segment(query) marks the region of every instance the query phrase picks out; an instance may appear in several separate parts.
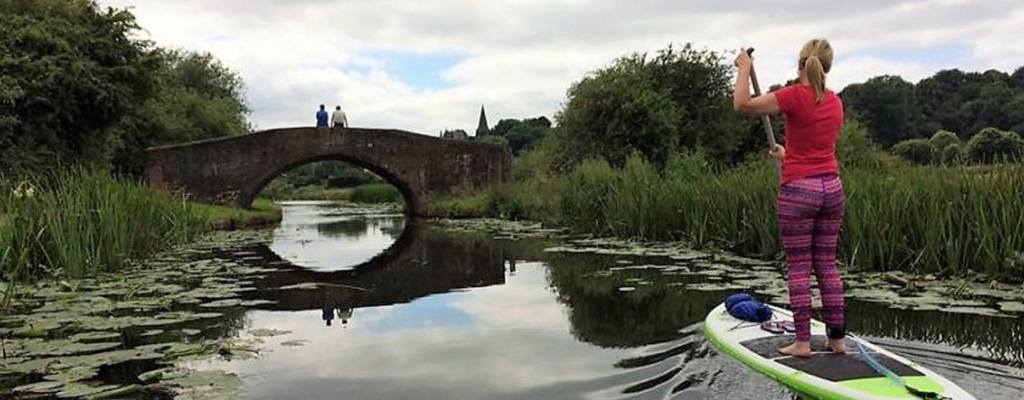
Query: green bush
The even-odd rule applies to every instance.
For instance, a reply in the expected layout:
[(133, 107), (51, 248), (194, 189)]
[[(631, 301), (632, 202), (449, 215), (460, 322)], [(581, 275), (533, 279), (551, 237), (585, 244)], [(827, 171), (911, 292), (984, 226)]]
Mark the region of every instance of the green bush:
[(845, 122), (837, 143), (837, 157), (841, 167), (854, 168), (885, 169), (893, 167), (896, 162), (890, 154), (882, 150), (870, 137), (865, 126), (855, 119), (850, 118)]
[(747, 144), (759, 142), (758, 136), (751, 134), (750, 128), (757, 121), (737, 117), (732, 109), (731, 68), (718, 53), (696, 49), (687, 45), (681, 49), (669, 47), (653, 56), (637, 53), (620, 58), (609, 67), (596, 71), (571, 86), (565, 106), (556, 116), (557, 123), (552, 133), (555, 139), (545, 144), (553, 146), (554, 168), (560, 173), (570, 171), (583, 160), (601, 158), (616, 166), (621, 166), (635, 153), (662, 167), (674, 153), (684, 150), (702, 150), (719, 162), (728, 163), (741, 159)]
[(995, 128), (985, 128), (972, 137), (968, 142), (967, 147), (967, 154), (970, 161), (974, 163), (986, 164), (1002, 162), (1015, 161), (1019, 159), (1024, 149), (1024, 142), (1015, 132), (1007, 132), (1001, 131)]
[(892, 153), (906, 160), (918, 165), (925, 165), (933, 163), (934, 149), (932, 145), (928, 140), (922, 139), (910, 139), (898, 143), (891, 148)]
[(402, 203), (403, 199), (402, 195), (398, 189), (392, 185), (382, 183), (380, 184), (372, 184), (356, 187), (351, 194), (350, 201), (358, 203)]
[(944, 130), (939, 130), (929, 140), (930, 143), (937, 152), (940, 152), (951, 144), (960, 144), (961, 142), (960, 138), (955, 133)]
[(964, 165), (967, 158), (964, 145), (960, 143), (951, 143), (944, 148), (938, 158), (942, 165), (951, 166)]

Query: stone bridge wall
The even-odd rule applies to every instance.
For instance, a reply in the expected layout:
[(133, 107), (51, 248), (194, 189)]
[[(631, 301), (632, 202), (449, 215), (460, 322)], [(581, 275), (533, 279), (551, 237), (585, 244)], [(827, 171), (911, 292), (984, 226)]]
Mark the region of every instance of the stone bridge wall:
[(501, 146), (465, 141), (448, 140), (396, 130), (349, 128), (343, 134), (318, 132), (316, 128), (290, 128), (264, 131), (250, 134), (148, 149), (148, 178), (150, 186), (159, 189), (185, 192), (202, 201), (248, 207), (266, 184), (286, 171), (311, 162), (332, 160), (346, 162), (378, 174), (401, 191), (410, 214), (419, 215), (431, 197), (449, 194), (457, 190), (479, 188), (504, 181), (511, 176), (510, 156)]

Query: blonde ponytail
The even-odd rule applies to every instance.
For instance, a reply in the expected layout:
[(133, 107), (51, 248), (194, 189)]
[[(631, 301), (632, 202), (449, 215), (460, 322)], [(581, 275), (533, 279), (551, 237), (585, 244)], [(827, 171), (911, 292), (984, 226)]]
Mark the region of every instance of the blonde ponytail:
[(813, 39), (805, 44), (800, 53), (800, 67), (810, 84), (814, 88), (816, 95), (816, 102), (820, 103), (823, 99), (826, 88), (826, 74), (830, 71), (833, 57), (833, 52), (829, 42), (825, 39)]

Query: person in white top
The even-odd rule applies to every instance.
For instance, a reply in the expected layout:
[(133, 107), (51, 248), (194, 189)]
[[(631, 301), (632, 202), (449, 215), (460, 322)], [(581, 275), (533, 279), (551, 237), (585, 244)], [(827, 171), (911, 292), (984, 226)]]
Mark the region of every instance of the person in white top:
[(348, 128), (348, 123), (346, 114), (342, 111), (340, 105), (335, 107), (336, 108), (332, 115), (332, 125), (335, 131), (339, 132), (344, 128)]

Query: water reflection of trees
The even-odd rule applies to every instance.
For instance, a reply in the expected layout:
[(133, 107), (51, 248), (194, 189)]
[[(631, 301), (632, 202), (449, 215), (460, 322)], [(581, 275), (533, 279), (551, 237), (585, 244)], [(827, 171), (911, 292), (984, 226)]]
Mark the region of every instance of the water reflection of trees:
[(317, 231), (321, 236), (331, 238), (342, 238), (357, 239), (366, 236), (369, 229), (369, 224), (367, 218), (363, 217), (355, 217), (351, 218), (346, 218), (341, 220), (328, 223), (324, 223), (316, 225)]
[[(725, 296), (726, 292), (701, 292), (687, 291), (669, 281), (666, 276), (656, 269), (633, 269), (613, 274), (599, 274), (614, 265), (613, 257), (585, 254), (552, 256), (548, 261), (550, 266), (550, 282), (557, 293), (559, 301), (567, 305), (573, 334), (580, 340), (603, 347), (634, 347), (673, 340), (680, 337), (679, 329), (703, 320), (709, 310), (716, 306)], [(621, 292), (620, 287), (636, 287), (632, 292)]]
[(384, 234), (396, 239), (404, 233), (405, 217), (401, 216), (388, 217), (372, 216), (352, 216), (341, 220), (318, 224), (316, 227), (319, 234), (324, 237), (331, 238), (337, 238), (358, 239), (367, 236), (372, 230), (378, 230)]
[(1024, 367), (1024, 325), (1019, 318), (1005, 318), (935, 311), (895, 310), (886, 305), (864, 302), (851, 302), (847, 307), (847, 320), (852, 330), (865, 334), (905, 340), (947, 344), (952, 346), (974, 348), (986, 352), (987, 356), (998, 362)]

